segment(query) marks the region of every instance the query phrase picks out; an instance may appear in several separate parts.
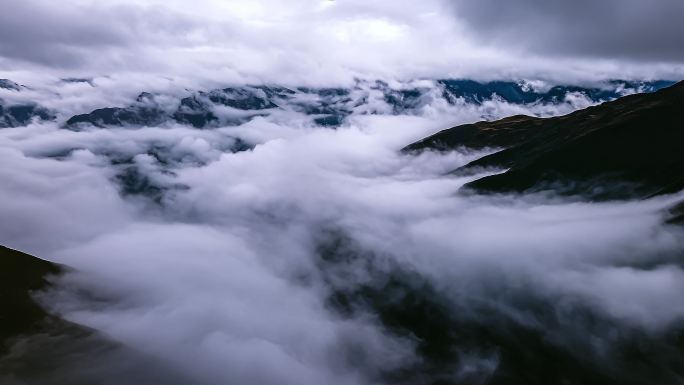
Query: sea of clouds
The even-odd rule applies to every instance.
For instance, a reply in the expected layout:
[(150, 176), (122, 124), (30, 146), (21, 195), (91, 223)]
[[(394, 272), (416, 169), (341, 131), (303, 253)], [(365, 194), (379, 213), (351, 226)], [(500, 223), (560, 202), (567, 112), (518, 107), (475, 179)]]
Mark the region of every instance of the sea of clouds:
[[(380, 320), (372, 304), (345, 315), (330, 306), (330, 297), (337, 291), (378, 284), (398, 269), (427, 283), (453, 312), (492, 328), (514, 322), (545, 333), (552, 342), (572, 353), (609, 361), (621, 333), (658, 336), (681, 328), (684, 312), (684, 274), (679, 261), (684, 245), (682, 229), (664, 224), (664, 211), (682, 196), (669, 196), (640, 201), (593, 203), (543, 196), (483, 196), (459, 194), (461, 185), (478, 177), (459, 178), (446, 173), (496, 149), (478, 152), (465, 149), (444, 153), (403, 154), (398, 150), (413, 141), (455, 124), (522, 113), (556, 115), (580, 107), (569, 102), (556, 106), (513, 106), (497, 100), (480, 105), (431, 104), (411, 115), (354, 114), (338, 130), (306, 124), (299, 113), (288, 112), (255, 118), (241, 125), (202, 130), (180, 125), (67, 130), (52, 122), (0, 130), (0, 243), (70, 266), (74, 270), (61, 280), (44, 304), (67, 319), (94, 329), (112, 340), (162, 362), (197, 384), (366, 384), (382, 382), (385, 374), (422, 361), (414, 337), (393, 333)], [(488, 377), (497, 367), (497, 352), (464, 350), (464, 363), (452, 376)], [(128, 158), (156, 193), (123, 193), (119, 167), (112, 159)], [(371, 256), (358, 260), (353, 256), (330, 269), (321, 266), (332, 238), (345, 239), (352, 254)], [(229, 152), (237, 136), (256, 145), (249, 151)], [(588, 311), (603, 321), (599, 327), (574, 317), (577, 311)], [(542, 304), (555, 316), (553, 324), (525, 300)], [(165, 162), (150, 154), (151, 150), (165, 152)]]

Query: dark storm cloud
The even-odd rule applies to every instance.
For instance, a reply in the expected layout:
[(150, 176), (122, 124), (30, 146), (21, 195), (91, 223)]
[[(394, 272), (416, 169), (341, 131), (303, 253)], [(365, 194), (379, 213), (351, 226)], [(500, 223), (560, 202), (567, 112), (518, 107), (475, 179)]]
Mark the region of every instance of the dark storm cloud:
[(60, 66), (72, 66), (78, 64), (81, 60), (77, 52), (76, 46), (84, 47), (113, 46), (125, 44), (130, 38), (125, 31), (112, 28), (102, 28), (100, 15), (90, 14), (91, 18), (80, 17), (66, 9), (59, 7), (49, 7), (32, 4), (23, 1), (7, 0), (2, 7), (6, 10), (0, 13), (0, 54), (7, 57)]
[(87, 66), (104, 59), (114, 62), (124, 62), (127, 57), (133, 56), (142, 43), (158, 43), (189, 31), (191, 24), (179, 16), (157, 9), (124, 5), (106, 6), (95, 5), (79, 6), (65, 2), (59, 3), (40, 1), (5, 0), (0, 15), (0, 55), (8, 59), (40, 64), (55, 68), (73, 68)]
[(530, 52), (545, 55), (577, 56), (641, 61), (684, 62), (684, 2), (680, 0), (604, 0), (600, 1), (590, 0), (522, 0), (508, 1), (486, 0), (455, 0), (457, 16), (464, 21), (474, 38), (496, 45), (512, 45)]

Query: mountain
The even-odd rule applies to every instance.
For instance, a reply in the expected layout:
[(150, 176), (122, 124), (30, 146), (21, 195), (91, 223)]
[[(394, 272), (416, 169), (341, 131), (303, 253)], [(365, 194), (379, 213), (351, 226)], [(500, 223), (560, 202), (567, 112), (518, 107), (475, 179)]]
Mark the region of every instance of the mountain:
[(495, 81), (482, 83), (470, 80), (440, 80), (439, 84), (443, 87), (445, 99), (453, 101), (461, 97), (469, 103), (481, 103), (492, 99), (492, 94), (507, 102), (515, 104), (546, 103), (560, 103), (570, 94), (580, 94), (595, 102), (605, 101), (615, 99), (630, 93), (642, 92), (652, 92), (673, 85), (675, 82), (667, 81), (640, 82), (619, 80), (610, 80), (601, 87), (585, 87), (556, 85), (545, 90), (535, 89), (532, 84), (525, 82)]
[(164, 112), (157, 103), (153, 95), (149, 93), (141, 93), (136, 99), (134, 103), (125, 108), (104, 108), (95, 110), (90, 113), (73, 116), (65, 123), (69, 126), (74, 126), (80, 124), (89, 124), (97, 127), (131, 125), (139, 125), (152, 126), (162, 124), (166, 119)]
[[(0, 98), (0, 128), (24, 126), (29, 124), (35, 119), (45, 121), (52, 120), (56, 117), (51, 111), (35, 103), (11, 103)], [(22, 92), (25, 87), (7, 79), (0, 79), (0, 89), (16, 93)]]
[[(422, 108), (440, 100), (449, 105), (473, 104), (480, 105), (489, 101), (497, 101), (521, 105), (559, 104), (578, 97), (593, 103), (608, 101), (636, 92), (652, 92), (674, 83), (663, 80), (643, 82), (637, 81), (614, 80), (588, 87), (561, 85), (546, 87), (535, 86), (535, 82), (519, 81), (503, 81), (481, 82), (465, 79), (442, 79), (392, 84), (382, 81), (357, 80), (353, 86), (346, 88), (285, 87), (276, 85), (248, 85), (193, 92), (183, 97), (141, 92), (131, 104), (120, 107), (106, 107), (70, 117), (64, 124), (65, 128), (77, 130), (83, 127), (123, 127), (158, 126), (166, 124), (178, 124), (191, 126), (195, 128), (209, 128), (242, 124), (255, 117), (268, 115), (278, 111), (293, 112), (305, 115), (315, 125), (334, 128), (344, 124), (346, 118), (353, 113), (370, 114), (418, 114)], [(24, 126), (34, 121), (54, 121), (57, 117), (54, 112), (34, 102), (10, 102), (0, 99), (0, 128)], [(8, 79), (0, 79), (0, 89), (11, 94), (19, 94), (30, 89)], [(93, 83), (92, 79), (66, 78), (61, 83)], [(176, 103), (160, 103), (159, 97), (176, 99)]]
[(497, 121), (463, 125), (445, 130), (406, 147), (403, 151), (444, 150), (466, 147), (477, 149), (490, 148), (505, 148), (500, 151), (476, 160), (454, 172), (458, 174), (469, 173), (479, 169), (507, 169), (504, 173), (488, 176), (467, 184), (467, 188), (483, 193), (502, 192), (530, 192), (552, 189), (557, 193), (583, 195), (595, 199), (636, 198), (675, 192), (684, 188), (684, 154), (680, 145), (684, 142), (684, 81), (654, 93), (632, 95), (575, 112), (565, 116), (550, 118), (515, 116)]
[(19, 91), (23, 88), (20, 85), (8, 79), (0, 79), (0, 89), (3, 89), (15, 91)]
[(49, 286), (49, 276), (61, 273), (63, 268), (57, 265), (35, 257), (4, 247), (0, 245), (0, 292), (4, 295), (0, 296), (0, 306), (2, 310), (0, 317), (0, 353), (10, 337), (35, 331), (43, 321), (51, 319), (49, 315), (35, 302), (31, 295), (33, 292), (45, 289)]
[(35, 119), (45, 121), (53, 120), (56, 117), (50, 111), (45, 108), (35, 104), (6, 105), (1, 99), (0, 101), (0, 128), (15, 127), (25, 126), (31, 123)]
[[(320, 238), (316, 250), (320, 257), (317, 264), (331, 292), (327, 305), (342, 317), (359, 316), (370, 307), (388, 332), (415, 341), (417, 354), (420, 359), (397, 370), (382, 374), (383, 383), (398, 384), (412, 384), (567, 385), (681, 384), (684, 365), (684, 330), (678, 327), (667, 333), (643, 333), (616, 327), (615, 320), (569, 299), (560, 306), (557, 298), (538, 293), (521, 296), (512, 295), (510, 305), (525, 310), (533, 320), (511, 316), (498, 300), (509, 293), (492, 293), (492, 301), (478, 301), (467, 307), (454, 307), (451, 299), (427, 279), (411, 269), (396, 265), (360, 247), (342, 232), (330, 231)], [(349, 276), (361, 265), (369, 278), (356, 286), (338, 277)], [(460, 295), (468, 296), (467, 290)]]
[[(34, 298), (35, 293), (50, 289), (52, 278), (68, 272), (67, 268), (0, 245), (0, 383), (16, 385), (96, 385), (127, 384), (150, 384), (187, 385), (195, 382), (165, 363), (115, 342), (92, 330), (65, 320), (44, 310)], [(102, 367), (103, 362), (107, 362), (107, 367)]]
[(97, 127), (118, 126), (147, 126), (168, 123), (181, 124), (201, 128), (241, 124), (257, 116), (263, 116), (278, 111), (289, 111), (306, 115), (316, 126), (339, 127), (352, 112), (367, 114), (415, 114), (422, 108), (439, 99), (450, 105), (469, 104), (480, 104), (494, 100), (515, 104), (553, 104), (564, 103), (568, 97), (579, 96), (593, 103), (611, 100), (630, 93), (639, 92), (651, 92), (673, 83), (666, 81), (642, 82), (610, 81), (598, 87), (555, 86), (543, 91), (535, 89), (525, 82), (509, 82), (501, 81), (480, 83), (472, 80), (452, 80), (425, 81), (418, 86), (412, 83), (392, 86), (382, 81), (359, 81), (351, 88), (324, 88), (269, 86), (241, 86), (194, 92), (190, 95), (178, 99), (176, 107), (163, 107), (156, 101), (157, 95), (142, 92), (131, 105), (123, 107), (109, 107), (74, 116), (67, 120), (65, 127), (73, 129), (88, 125)]

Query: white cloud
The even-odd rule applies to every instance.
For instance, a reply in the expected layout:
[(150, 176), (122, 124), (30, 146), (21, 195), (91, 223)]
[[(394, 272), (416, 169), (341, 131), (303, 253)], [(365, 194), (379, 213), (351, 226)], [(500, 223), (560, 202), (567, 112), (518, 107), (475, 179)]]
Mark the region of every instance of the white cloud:
[[(542, 329), (547, 325), (516, 302), (516, 298), (571, 304), (571, 308), (588, 309), (619, 328), (657, 334), (682, 321), (681, 289), (682, 269), (670, 259), (684, 247), (682, 232), (662, 225), (661, 213), (675, 198), (619, 203), (591, 204), (557, 200), (462, 197), (455, 192), (466, 181), (443, 174), (479, 155), (462, 153), (399, 155), (398, 148), (453, 121), (473, 121), (485, 111), (496, 116), (513, 112), (504, 102), (487, 106), (434, 107), (417, 116), (353, 115), (349, 126), (336, 130), (286, 125), (286, 116), (256, 119), (243, 126), (213, 130), (194, 130), (182, 127), (66, 131), (49, 124), (0, 130), (2, 170), (0, 242), (66, 263), (77, 269), (51, 303), (68, 318), (101, 331), (112, 338), (171, 365), (199, 383), (372, 383), (380, 373), (416, 362), (413, 342), (388, 333), (370, 310), (344, 319), (324, 305), (331, 289), (322, 280), (314, 250), (322, 231), (329, 229), (344, 231), (363, 248), (425, 278), (460, 314), (487, 302), (500, 312), (497, 322), (515, 319)], [(167, 191), (162, 206), (117, 195), (116, 168), (106, 159), (113, 154), (134, 157), (140, 173), (186, 187)], [(259, 145), (252, 151), (224, 154), (223, 147), (236, 134), (251, 133)], [(172, 173), (160, 173), (160, 165), (146, 153), (153, 147), (169, 149)], [(569, 322), (546, 331), (564, 347), (579, 324)], [(352, 268), (344, 283), (352, 286), (368, 279), (369, 272)], [(81, 149), (59, 160), (41, 157), (75, 148)], [(612, 335), (598, 335), (596, 339), (610, 346)], [(94, 302), (77, 294), (83, 290), (101, 300)], [(182, 162), (189, 153), (203, 162)]]
[(44, 83), (46, 78), (111, 76), (138, 92), (143, 89), (140, 78), (172, 78), (183, 84), (216, 84), (236, 82), (271, 82), (303, 85), (348, 83), (355, 77), (373, 78), (470, 77), (486, 79), (527, 77), (569, 81), (603, 79), (607, 77), (678, 78), (682, 76), (682, 63), (653, 60), (643, 62), (614, 57), (587, 58), (581, 55), (560, 58), (533, 52), (523, 52), (514, 44), (483, 43), (478, 37), (490, 29), (479, 24), (475, 27), (460, 20), (451, 3), (441, 0), (405, 1), (400, 4), (388, 1), (364, 2), (359, 0), (333, 1), (298, 0), (285, 3), (271, 0), (251, 2), (202, 0), (191, 2), (150, 0), (143, 3), (125, 0), (103, 3), (74, 0), (57, 3), (41, 0), (21, 1), (9, 0), (1, 17), (0, 69), (3, 76), (38, 85)]

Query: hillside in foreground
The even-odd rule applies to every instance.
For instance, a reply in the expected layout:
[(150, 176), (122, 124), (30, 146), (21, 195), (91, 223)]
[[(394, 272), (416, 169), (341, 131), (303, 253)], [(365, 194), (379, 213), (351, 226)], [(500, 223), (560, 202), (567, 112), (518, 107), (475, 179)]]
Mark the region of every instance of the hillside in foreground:
[(635, 94), (559, 117), (545, 118), (515, 116), (492, 122), (484, 122), (459, 126), (445, 130), (406, 147), (404, 151), (445, 150), (466, 147), (478, 149), (487, 148), (504, 148), (502, 150), (474, 161), (454, 172), (465, 173), (480, 169), (499, 169), (507, 172), (485, 177), (470, 183), (467, 187), (481, 193), (528, 192), (551, 190), (557, 193), (587, 196), (596, 199), (642, 198), (649, 196), (676, 192), (684, 188), (684, 156), (681, 146), (684, 141), (684, 81), (673, 86), (650, 94)]

